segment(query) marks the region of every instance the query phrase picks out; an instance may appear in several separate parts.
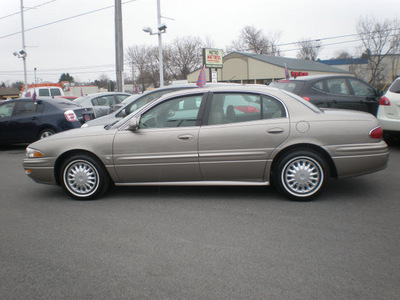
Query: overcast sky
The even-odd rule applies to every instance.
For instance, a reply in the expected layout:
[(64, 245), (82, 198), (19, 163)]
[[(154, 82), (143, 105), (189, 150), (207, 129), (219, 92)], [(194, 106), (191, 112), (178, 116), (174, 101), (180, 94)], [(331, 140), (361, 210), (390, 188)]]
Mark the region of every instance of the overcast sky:
[[(355, 24), (360, 17), (371, 16), (379, 20), (400, 18), (400, 2), (396, 0), (338, 0), (332, 1), (310, 0), (201, 0), (160, 0), (162, 22), (168, 26), (167, 33), (162, 35), (163, 44), (171, 43), (174, 39), (184, 36), (193, 36), (211, 40), (215, 48), (225, 49), (233, 40), (237, 40), (243, 26), (249, 25), (263, 30), (265, 34), (281, 32), (280, 44), (288, 44), (304, 39), (322, 39), (323, 49), (319, 57), (323, 59), (329, 59), (339, 50), (343, 49), (354, 55), (358, 42), (346, 42), (358, 39), (356, 36), (328, 39), (326, 38), (345, 36), (356, 33)], [(34, 82), (34, 67), (38, 80), (57, 82), (61, 74), (68, 72), (78, 81), (96, 80), (103, 74), (115, 81), (115, 59), (114, 0), (22, 0), (25, 8), (24, 19), (28, 82)], [(13, 56), (13, 52), (22, 48), (20, 0), (0, 0), (0, 82), (10, 83), (24, 80), (22, 59)], [(147, 26), (157, 29), (157, 0), (122, 0), (124, 49), (136, 45), (158, 45), (158, 39), (143, 32), (142, 27)], [(280, 47), (286, 57), (296, 57), (296, 45), (289, 45)], [(129, 67), (125, 64), (125, 73), (129, 72)], [(82, 14), (80, 17), (70, 18)], [(85, 14), (96, 10), (100, 11)]]

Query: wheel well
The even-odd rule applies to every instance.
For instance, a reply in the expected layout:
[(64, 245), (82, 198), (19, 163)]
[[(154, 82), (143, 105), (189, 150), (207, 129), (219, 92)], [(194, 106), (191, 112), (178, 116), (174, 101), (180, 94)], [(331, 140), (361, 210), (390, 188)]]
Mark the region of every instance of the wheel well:
[(286, 153), (295, 151), (300, 150), (304, 150), (313, 151), (319, 154), (325, 159), (328, 164), (330, 171), (331, 177), (336, 178), (338, 178), (337, 171), (334, 163), (330, 155), (322, 148), (318, 146), (310, 144), (296, 144), (298, 145), (293, 145), (286, 148), (282, 150), (274, 157), (271, 168), (270, 179), (272, 180), (273, 176), (276, 166), (280, 160)]
[(102, 161), (95, 155), (91, 152), (84, 150), (73, 150), (66, 152), (59, 156), (56, 161), (55, 163), (54, 170), (54, 174), (56, 181), (57, 185), (61, 185), (60, 179), (61, 167), (64, 161), (70, 157), (79, 154), (84, 154), (89, 156), (96, 160), (103, 166), (105, 170), (107, 170), (104, 165)]

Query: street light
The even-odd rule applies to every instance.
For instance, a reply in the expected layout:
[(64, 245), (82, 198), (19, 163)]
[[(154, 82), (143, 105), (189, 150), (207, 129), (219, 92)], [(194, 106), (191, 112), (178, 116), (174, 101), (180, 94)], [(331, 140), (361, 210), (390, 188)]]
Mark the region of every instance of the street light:
[(166, 24), (161, 23), (160, 2), (160, 0), (157, 0), (157, 11), (158, 26), (157, 28), (158, 30), (155, 34), (150, 27), (145, 27), (144, 26), (143, 31), (148, 33), (151, 35), (158, 35), (159, 59), (160, 79), (160, 87), (163, 87), (164, 85), (163, 63), (162, 42), (161, 34), (165, 33), (167, 28)]

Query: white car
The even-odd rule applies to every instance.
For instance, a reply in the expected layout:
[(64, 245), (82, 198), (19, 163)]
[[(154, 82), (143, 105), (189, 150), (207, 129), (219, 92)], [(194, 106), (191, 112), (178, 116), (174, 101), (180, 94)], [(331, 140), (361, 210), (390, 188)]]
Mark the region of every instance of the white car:
[(377, 117), (381, 124), (384, 131), (384, 134), (387, 141), (392, 141), (400, 138), (400, 76), (392, 84), (389, 88), (385, 95), (381, 97), (377, 114)]

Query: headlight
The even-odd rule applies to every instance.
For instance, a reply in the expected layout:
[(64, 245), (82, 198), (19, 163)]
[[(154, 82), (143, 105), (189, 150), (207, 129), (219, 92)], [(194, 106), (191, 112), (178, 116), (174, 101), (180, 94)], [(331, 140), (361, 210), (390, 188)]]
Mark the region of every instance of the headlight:
[(84, 123), (81, 127), (81, 128), (85, 128), (88, 127), (87, 123)]
[(33, 158), (44, 157), (44, 155), (41, 151), (31, 148), (27, 147), (26, 150), (26, 157), (29, 158)]

